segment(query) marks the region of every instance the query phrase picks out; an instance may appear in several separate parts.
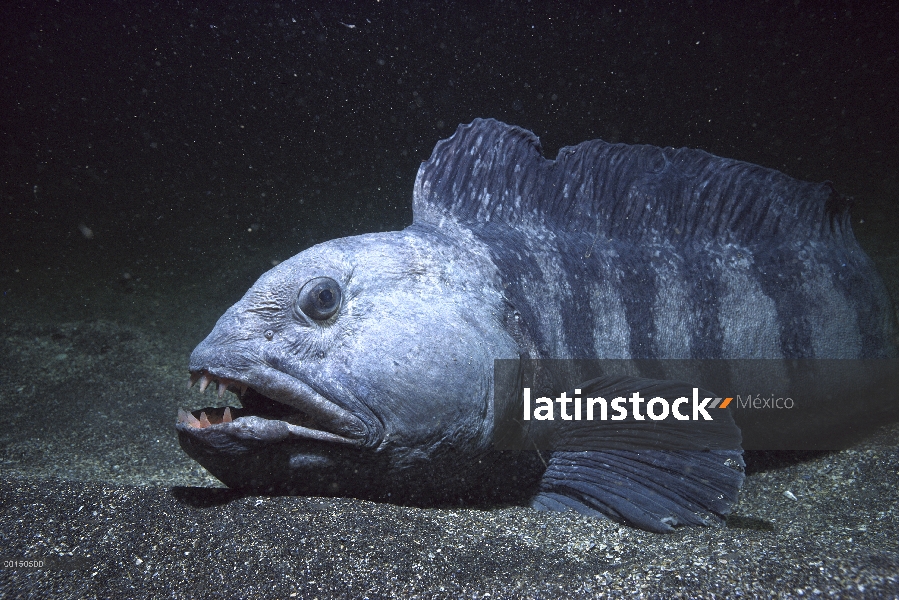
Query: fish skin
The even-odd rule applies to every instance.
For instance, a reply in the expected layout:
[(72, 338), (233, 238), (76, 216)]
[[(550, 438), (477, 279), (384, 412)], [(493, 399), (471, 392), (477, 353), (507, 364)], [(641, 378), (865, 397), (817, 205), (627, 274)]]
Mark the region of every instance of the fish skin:
[[(775, 171), (690, 150), (589, 142), (562, 150), (554, 162), (543, 158), (533, 133), (490, 120), (477, 120), (438, 145), (415, 179), (414, 223), (402, 231), (341, 238), (316, 245), (266, 272), (191, 354), (190, 370), (251, 387), (233, 422), (198, 428), (179, 421), (177, 431), (183, 449), (228, 486), (258, 492), (349, 496), (427, 505), (519, 502), (554, 510), (568, 508), (613, 518), (655, 531), (669, 531), (672, 525), (712, 523), (727, 513), (743, 480), (737, 430), (733, 449), (704, 454), (664, 453), (649, 461), (628, 451), (572, 453), (561, 443), (552, 453), (500, 452), (491, 448), (494, 412), (511, 409), (493, 394), (493, 359), (540, 358), (883, 358), (896, 356), (896, 323), (884, 286), (850, 230), (848, 203), (825, 184), (802, 183)], [(321, 276), (338, 284), (342, 298), (336, 314), (323, 320), (310, 319), (296, 306), (303, 285)], [(700, 463), (704, 479), (695, 485), (658, 473), (687, 472)], [(625, 499), (609, 492), (623, 483), (633, 487)], [(586, 484), (567, 480), (574, 470), (588, 475)], [(718, 487), (698, 489), (709, 479)]]

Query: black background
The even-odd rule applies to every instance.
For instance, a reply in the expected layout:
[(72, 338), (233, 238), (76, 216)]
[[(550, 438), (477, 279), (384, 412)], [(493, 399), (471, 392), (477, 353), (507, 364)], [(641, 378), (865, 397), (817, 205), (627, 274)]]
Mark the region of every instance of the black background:
[(6, 292), (15, 287), (8, 278), (65, 263), (88, 276), (91, 269), (113, 279), (164, 269), (184, 275), (254, 255), (256, 273), (314, 243), (349, 234), (401, 228), (411, 222), (411, 192), (416, 170), (437, 142), (474, 117), (493, 117), (534, 130), (550, 158), (563, 146), (591, 139), (694, 147), (780, 169), (800, 179), (831, 180), (887, 229), (895, 221), (899, 187), (899, 13), (891, 2), (686, 2), (682, 3), (524, 2), (384, 2), (178, 2), (2, 3), (0, 18), (0, 198), (2, 226), (0, 271)]

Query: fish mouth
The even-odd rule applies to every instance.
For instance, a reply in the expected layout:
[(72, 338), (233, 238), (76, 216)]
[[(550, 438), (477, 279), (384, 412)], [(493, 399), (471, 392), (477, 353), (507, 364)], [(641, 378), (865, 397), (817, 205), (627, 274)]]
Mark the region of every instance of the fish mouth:
[(242, 407), (212, 407), (191, 411), (179, 408), (177, 426), (179, 430), (196, 435), (216, 433), (265, 441), (311, 440), (357, 446), (365, 445), (367, 428), (363, 420), (330, 400), (302, 381), (270, 367), (256, 369), (244, 376), (223, 373), (210, 369), (191, 370), (188, 387), (192, 387), (199, 382), (199, 390), (203, 394), (212, 383), (216, 384), (218, 397), (222, 399), (226, 391), (234, 392), (240, 399)]

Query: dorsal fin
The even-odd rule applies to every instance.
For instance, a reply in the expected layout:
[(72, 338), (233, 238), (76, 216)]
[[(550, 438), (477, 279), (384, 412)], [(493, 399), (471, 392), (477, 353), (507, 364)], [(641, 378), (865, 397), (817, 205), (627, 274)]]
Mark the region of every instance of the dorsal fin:
[(460, 125), (453, 136), (437, 144), (429, 160), (421, 164), (415, 184), (413, 206), (415, 221), (438, 225), (447, 218), (469, 225), (491, 221), (503, 222), (517, 228), (588, 233), (613, 239), (680, 242), (716, 239), (723, 242), (778, 244), (824, 237), (830, 240), (852, 234), (849, 224), (850, 201), (837, 194), (829, 183), (817, 184), (796, 180), (778, 171), (740, 161), (717, 157), (701, 150), (665, 148), (643, 145), (610, 144), (597, 139), (561, 149), (555, 161), (543, 158), (539, 141), (532, 132), (491, 119), (478, 119), (467, 125)]

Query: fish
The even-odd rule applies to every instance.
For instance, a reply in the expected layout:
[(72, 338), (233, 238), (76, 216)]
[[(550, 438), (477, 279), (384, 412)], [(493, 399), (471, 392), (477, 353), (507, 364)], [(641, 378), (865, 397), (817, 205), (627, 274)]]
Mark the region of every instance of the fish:
[[(896, 322), (889, 296), (871, 260), (858, 245), (851, 228), (850, 202), (827, 183), (802, 182), (775, 170), (694, 150), (590, 141), (561, 149), (554, 160), (545, 158), (535, 133), (491, 119), (477, 119), (438, 144), (419, 170), (413, 188), (413, 223), (402, 230), (339, 238), (312, 246), (268, 271), (219, 320), (189, 358), (190, 385), (237, 393), (241, 406), (180, 410), (176, 428), (182, 449), (227, 486), (250, 493), (352, 497), (419, 506), (530, 506), (539, 510), (571, 510), (657, 532), (725, 522), (745, 477), (740, 431), (729, 410), (713, 411), (715, 419), (662, 422), (630, 415), (620, 422), (527, 419), (518, 396), (497, 383), (496, 365), (553, 359), (856, 359), (896, 357)], [(534, 392), (580, 398), (713, 398), (715, 394), (684, 380), (603, 374), (593, 378), (557, 380), (551, 372), (534, 379)], [(495, 438), (501, 423), (513, 422), (514, 449), (502, 449)]]

